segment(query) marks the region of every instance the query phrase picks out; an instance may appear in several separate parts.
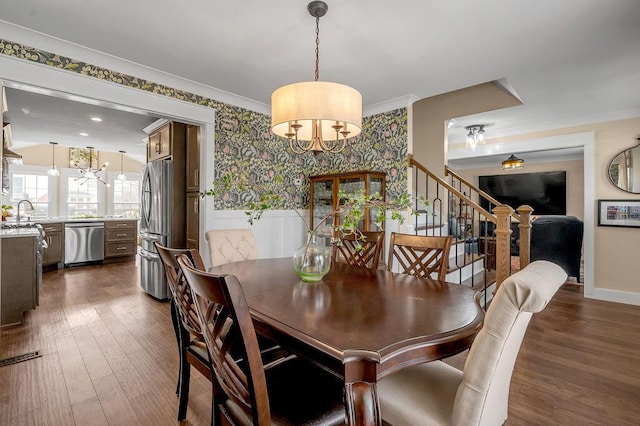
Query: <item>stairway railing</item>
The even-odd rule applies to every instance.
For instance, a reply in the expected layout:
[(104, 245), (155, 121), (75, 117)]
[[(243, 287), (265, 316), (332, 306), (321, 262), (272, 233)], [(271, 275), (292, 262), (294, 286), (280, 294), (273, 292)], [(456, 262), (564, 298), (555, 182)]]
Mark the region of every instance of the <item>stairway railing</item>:
[[(452, 270), (459, 270), (461, 275), (459, 282), (463, 281), (462, 273), (464, 266), (471, 265), (471, 278), (465, 280), (465, 284), (475, 288), (482, 283), (485, 290), (495, 277), (497, 287), (511, 274), (511, 220), (519, 222), (520, 232), (520, 257), (521, 267), (527, 266), (529, 258), (530, 214), (531, 208), (527, 206), (519, 207), (516, 214), (511, 207), (499, 203), (445, 166), (445, 173), (453, 177), (450, 183), (433, 173), (409, 155), (408, 159), (409, 171), (409, 185), (412, 193), (424, 195), (429, 203), (428, 210), (421, 209), (416, 203), (414, 207), (418, 213), (410, 225), (413, 233), (425, 235), (453, 235), (458, 242), (452, 250), (456, 250)], [(480, 205), (480, 196), (489, 200), (489, 211)], [(475, 266), (478, 259), (484, 258), (484, 267)], [(482, 279), (478, 279), (480, 271), (484, 271)], [(521, 246), (526, 243), (526, 249)]]
[[(530, 206), (524, 205), (509, 212), (509, 229), (511, 229), (511, 223), (516, 223), (519, 229), (518, 240), (514, 242), (518, 247), (520, 270), (530, 263), (530, 242), (531, 214), (533, 210)], [(468, 198), (477, 200), (484, 199), (489, 203), (489, 210), (496, 213), (496, 217), (498, 216), (495, 208), (501, 205), (499, 201), (475, 186), (470, 182), (445, 165), (445, 176), (451, 176), (451, 184), (458, 187), (461, 192), (464, 187), (464, 193), (468, 194)], [(511, 249), (507, 258), (510, 265)], [(508, 248), (514, 247), (511, 243)]]

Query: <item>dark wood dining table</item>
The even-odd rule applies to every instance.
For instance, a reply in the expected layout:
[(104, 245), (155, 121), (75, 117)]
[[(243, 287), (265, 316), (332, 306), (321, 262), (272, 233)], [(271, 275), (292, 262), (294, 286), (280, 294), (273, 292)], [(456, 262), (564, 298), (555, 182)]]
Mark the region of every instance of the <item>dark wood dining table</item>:
[(344, 379), (347, 420), (349, 424), (366, 425), (382, 424), (376, 389), (377, 381), (389, 374), (412, 365), (438, 360), (468, 349), (482, 325), (484, 314), (474, 296), (476, 292), (465, 286), (384, 271), (353, 267), (335, 263), (322, 281), (314, 283), (302, 282), (294, 272), (291, 258), (274, 258), (236, 262), (209, 269), (214, 274), (234, 274), (241, 283), (257, 332), (270, 338), (299, 355)]

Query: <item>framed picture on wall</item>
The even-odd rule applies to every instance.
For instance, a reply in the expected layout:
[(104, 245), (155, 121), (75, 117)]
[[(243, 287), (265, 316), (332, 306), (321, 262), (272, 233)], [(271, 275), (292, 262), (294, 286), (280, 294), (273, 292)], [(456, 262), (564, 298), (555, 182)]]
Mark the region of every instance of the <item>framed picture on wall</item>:
[(598, 226), (640, 227), (640, 200), (598, 200)]
[(70, 148), (69, 150), (70, 164), (80, 168), (86, 169), (98, 164), (98, 152), (95, 150), (86, 149), (82, 148)]

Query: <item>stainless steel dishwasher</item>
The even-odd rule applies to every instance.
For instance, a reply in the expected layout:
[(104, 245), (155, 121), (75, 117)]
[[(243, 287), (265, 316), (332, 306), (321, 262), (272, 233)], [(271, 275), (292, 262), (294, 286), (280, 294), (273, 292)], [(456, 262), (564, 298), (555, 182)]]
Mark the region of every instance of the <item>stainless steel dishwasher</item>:
[(104, 260), (104, 222), (72, 222), (70, 223), (65, 223), (65, 266), (72, 264), (99, 261)]

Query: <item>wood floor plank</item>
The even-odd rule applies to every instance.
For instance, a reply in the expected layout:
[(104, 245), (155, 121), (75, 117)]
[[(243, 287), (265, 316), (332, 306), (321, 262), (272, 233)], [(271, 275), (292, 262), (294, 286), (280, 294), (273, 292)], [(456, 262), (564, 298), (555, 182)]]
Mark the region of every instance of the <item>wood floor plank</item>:
[(38, 370), (36, 364), (31, 361), (27, 361), (3, 367), (3, 369), (9, 369), (10, 373), (9, 388), (9, 418), (20, 418), (29, 412), (40, 408), (41, 404), (39, 389), (38, 384), (39, 383)]
[(129, 401), (115, 375), (108, 375), (93, 380), (94, 386), (107, 421), (111, 426), (118, 425), (135, 425), (140, 423)]
[(73, 328), (73, 334), (90, 377), (92, 380), (109, 375), (113, 373), (100, 347), (93, 336), (88, 326), (84, 325), (84, 326)]
[(141, 394), (149, 391), (149, 382), (143, 378), (127, 356), (116, 340), (102, 322), (95, 322), (89, 325), (91, 332), (102, 351), (111, 369), (123, 388), (128, 397), (132, 398)]
[(39, 378), (39, 388), (42, 411), (41, 409), (42, 424), (47, 425), (59, 425), (74, 424), (73, 415), (58, 352), (44, 354), (42, 358), (31, 361), (38, 366)]
[(97, 397), (93, 397), (73, 405), (72, 407), (74, 419), (76, 425), (108, 426), (109, 425)]
[(175, 421), (164, 409), (160, 402), (152, 392), (148, 392), (131, 399), (131, 403), (141, 424), (145, 426), (160, 426), (164, 425), (169, 426), (173, 425)]
[(70, 402), (73, 405), (96, 396), (94, 388), (73, 335), (56, 339), (56, 343), (58, 348), (59, 357)]
[(8, 424), (14, 426), (39, 426), (43, 424), (40, 408), (35, 410), (31, 410), (18, 416), (13, 417), (10, 419)]

